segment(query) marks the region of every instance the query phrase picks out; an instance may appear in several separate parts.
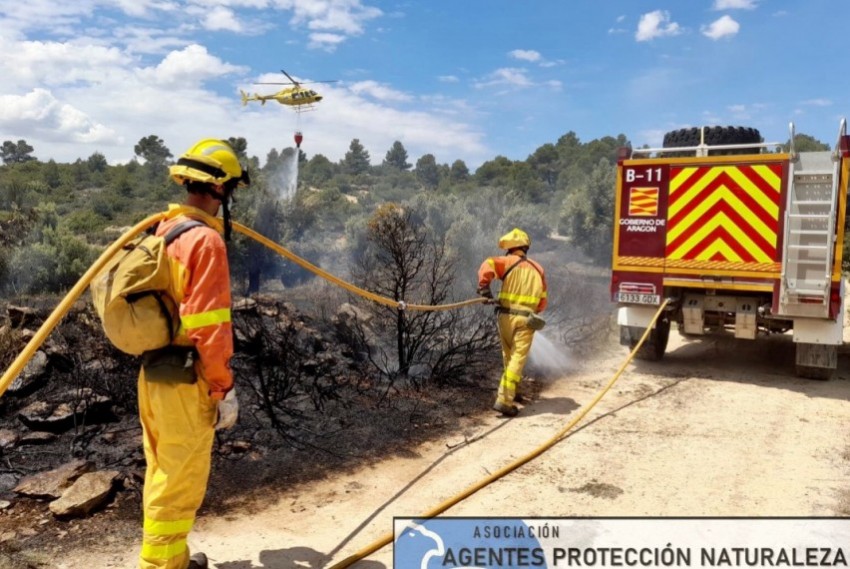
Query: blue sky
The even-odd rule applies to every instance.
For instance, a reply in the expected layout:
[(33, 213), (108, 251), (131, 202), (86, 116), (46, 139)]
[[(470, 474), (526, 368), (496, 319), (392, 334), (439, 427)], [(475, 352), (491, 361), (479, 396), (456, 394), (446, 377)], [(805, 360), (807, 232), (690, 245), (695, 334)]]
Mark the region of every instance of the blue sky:
[[(788, 139), (788, 124), (831, 145), (837, 136), (840, 118), (850, 113), (850, 82), (845, 65), (850, 3), (846, 0), (511, 0), (429, 0), (425, 1), (319, 0), (0, 0), (0, 141), (26, 139), (40, 160), (74, 161), (100, 151), (112, 163), (129, 161), (138, 140), (153, 133), (177, 156), (200, 137), (245, 136), (249, 152), (264, 161), (269, 150), (292, 146), (292, 132), (302, 130), (307, 157), (320, 153), (337, 162), (357, 137), (378, 165), (395, 140), (403, 142), (412, 163), (425, 153), (434, 154), (440, 164), (462, 159), (473, 169), (499, 154), (518, 161), (571, 130), (583, 141), (622, 133), (635, 145), (660, 146), (664, 132), (683, 127), (715, 124), (753, 126), (770, 142)], [(252, 83), (283, 80), (281, 68), (302, 81), (337, 79), (336, 83), (314, 85), (325, 97), (316, 111), (299, 115), (276, 103), (240, 105), (239, 89), (268, 94), (273, 88)]]

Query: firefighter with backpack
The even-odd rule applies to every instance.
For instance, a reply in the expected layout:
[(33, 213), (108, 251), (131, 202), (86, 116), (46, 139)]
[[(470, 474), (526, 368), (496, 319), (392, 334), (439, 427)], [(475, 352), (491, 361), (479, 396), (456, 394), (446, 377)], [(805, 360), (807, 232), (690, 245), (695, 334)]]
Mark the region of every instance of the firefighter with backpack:
[[(249, 184), (247, 172), (228, 142), (206, 138), (193, 145), (170, 169), (171, 178), (188, 192), (180, 214), (157, 225), (156, 234), (168, 242), (166, 250), (170, 278), (165, 297), (174, 302), (176, 334), (168, 346), (143, 353), (138, 386), (139, 412), (142, 426), (146, 468), (143, 499), (144, 528), (138, 569), (205, 569), (208, 565), (204, 553), (190, 555), (187, 538), (206, 492), (215, 429), (231, 427), (237, 419), (238, 407), (230, 364), (233, 347), (230, 280), (225, 241), (230, 232), (229, 204), (236, 186)], [(216, 218), (220, 209), (224, 220)]]
[[(506, 255), (491, 257), (484, 261), (478, 271), (478, 294), (495, 303), (504, 365), (494, 409), (509, 418), (518, 415), (518, 409), (513, 402), (521, 402), (522, 398), (517, 392), (531, 347), (535, 331), (541, 329), (545, 323), (537, 314), (543, 311), (547, 304), (547, 285), (543, 267), (526, 256), (531, 243), (528, 234), (517, 227), (499, 239), (498, 248), (506, 251)], [(496, 278), (503, 282), (497, 298), (493, 299), (490, 284)]]

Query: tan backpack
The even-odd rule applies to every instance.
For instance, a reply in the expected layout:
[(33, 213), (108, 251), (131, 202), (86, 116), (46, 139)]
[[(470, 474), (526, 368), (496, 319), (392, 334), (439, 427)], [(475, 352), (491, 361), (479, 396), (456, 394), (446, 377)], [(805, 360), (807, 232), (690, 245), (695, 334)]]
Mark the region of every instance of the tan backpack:
[(167, 293), (170, 282), (171, 273), (165, 247), (183, 233), (195, 227), (206, 225), (200, 221), (190, 220), (178, 224), (163, 236), (144, 233), (124, 246), (95, 277), (90, 286), (93, 304), (100, 318), (106, 336), (115, 347), (128, 354), (138, 355), (170, 345), (177, 331), (179, 323), (177, 306)]

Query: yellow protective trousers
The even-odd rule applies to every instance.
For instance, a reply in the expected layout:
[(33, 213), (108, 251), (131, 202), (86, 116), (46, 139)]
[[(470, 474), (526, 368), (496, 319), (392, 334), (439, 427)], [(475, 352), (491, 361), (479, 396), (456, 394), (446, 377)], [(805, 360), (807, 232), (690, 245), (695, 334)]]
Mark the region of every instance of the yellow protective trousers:
[(187, 569), (190, 554), (186, 538), (193, 527), (196, 513), (204, 498), (209, 476), (217, 408), (216, 403), (209, 397), (209, 385), (201, 378), (193, 384), (147, 381), (142, 370), (138, 384), (139, 413), (143, 432), (144, 451), (147, 463), (143, 493), (144, 523), (143, 539), (138, 569)]
[(504, 313), (499, 313), (498, 318), (498, 323), (504, 366), (504, 370), (500, 382), (496, 401), (504, 405), (511, 406), (522, 377), (523, 371), (531, 349), (534, 331), (527, 326), (527, 316)]

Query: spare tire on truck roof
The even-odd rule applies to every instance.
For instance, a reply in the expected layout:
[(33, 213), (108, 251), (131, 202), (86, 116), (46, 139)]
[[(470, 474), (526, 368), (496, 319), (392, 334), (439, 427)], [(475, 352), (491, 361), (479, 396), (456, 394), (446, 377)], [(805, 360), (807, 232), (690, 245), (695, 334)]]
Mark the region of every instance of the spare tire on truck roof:
[[(704, 143), (710, 146), (741, 144), (756, 144), (762, 142), (762, 138), (758, 130), (750, 127), (730, 126), (706, 126), (704, 130)], [(693, 147), (700, 145), (700, 128), (692, 127), (668, 132), (663, 136), (663, 148)], [(762, 149), (754, 148), (744, 148), (740, 149), (727, 149), (709, 150), (709, 155), (724, 155), (760, 153)], [(693, 151), (665, 153), (666, 156), (695, 156)]]

